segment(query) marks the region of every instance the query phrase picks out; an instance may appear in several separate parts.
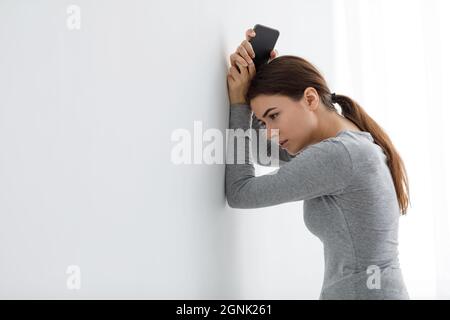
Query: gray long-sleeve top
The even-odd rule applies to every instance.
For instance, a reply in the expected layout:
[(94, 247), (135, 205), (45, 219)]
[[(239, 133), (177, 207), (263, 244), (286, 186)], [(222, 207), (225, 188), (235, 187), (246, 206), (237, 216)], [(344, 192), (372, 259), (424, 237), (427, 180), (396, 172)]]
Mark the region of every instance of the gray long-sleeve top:
[[(400, 211), (392, 178), (383, 150), (377, 145), (369, 132), (342, 130), (335, 136), (304, 148), (294, 157), (268, 140), (268, 153), (272, 158), (276, 154), (271, 151), (279, 152), (279, 168), (272, 173), (256, 177), (250, 150), (259, 164), (258, 151), (258, 135), (242, 136), (235, 137), (235, 148), (230, 152), (234, 139), (228, 139), (225, 185), (227, 200), (230, 207), (243, 209), (267, 207), (295, 201), (303, 201), (303, 219), (308, 229), (322, 241), (324, 249), (325, 269), (322, 289), (319, 299), (409, 299), (398, 260), (398, 222)], [(229, 125), (230, 129), (262, 128), (247, 104), (236, 104), (230, 106), (230, 114)], [(244, 152), (245, 163), (237, 163), (237, 151)], [(257, 143), (249, 144), (255, 138)]]

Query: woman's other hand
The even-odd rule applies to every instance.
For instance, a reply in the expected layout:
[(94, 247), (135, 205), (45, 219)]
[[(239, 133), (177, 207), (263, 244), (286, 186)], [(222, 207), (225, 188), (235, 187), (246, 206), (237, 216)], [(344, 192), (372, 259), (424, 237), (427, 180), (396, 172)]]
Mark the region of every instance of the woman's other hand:
[[(230, 60), (231, 66), (237, 67), (236, 61), (239, 61), (243, 66), (248, 67), (255, 55), (251, 44), (249, 41), (256, 36), (256, 34), (253, 29), (248, 29), (245, 34), (246, 38), (237, 48), (236, 52), (230, 55)], [(275, 59), (278, 54), (277, 49), (271, 51), (269, 62), (274, 59)]]
[[(236, 103), (245, 104), (246, 102), (246, 94), (251, 80), (256, 73), (255, 66), (252, 59), (255, 55), (251, 43), (248, 41), (253, 38), (256, 34), (253, 29), (248, 29), (246, 32), (246, 38), (238, 47), (234, 53), (230, 55), (230, 60), (231, 66), (229, 69), (227, 76), (227, 81), (229, 94), (230, 104), (238, 104)], [(272, 50), (269, 62), (277, 56), (277, 50)]]

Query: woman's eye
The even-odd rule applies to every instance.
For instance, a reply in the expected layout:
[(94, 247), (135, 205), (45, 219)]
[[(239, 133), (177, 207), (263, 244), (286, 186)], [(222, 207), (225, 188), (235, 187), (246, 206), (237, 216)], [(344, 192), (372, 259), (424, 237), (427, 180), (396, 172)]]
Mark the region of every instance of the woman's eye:
[(278, 113), (274, 113), (276, 114), (273, 114), (269, 116), (272, 120), (278, 116)]

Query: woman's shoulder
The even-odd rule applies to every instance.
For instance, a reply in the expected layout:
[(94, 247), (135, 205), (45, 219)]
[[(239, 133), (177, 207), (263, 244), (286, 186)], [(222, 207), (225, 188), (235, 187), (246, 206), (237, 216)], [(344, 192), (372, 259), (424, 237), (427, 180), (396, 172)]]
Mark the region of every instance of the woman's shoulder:
[(369, 132), (363, 131), (343, 130), (338, 132), (335, 136), (325, 139), (317, 143), (307, 146), (298, 153), (297, 156), (303, 153), (312, 153), (314, 157), (323, 157), (333, 159), (335, 161), (344, 160), (351, 160), (358, 161), (362, 159), (372, 157), (380, 152), (381, 148), (376, 144), (375, 144), (372, 136)]
[(338, 135), (337, 136), (328, 138), (321, 141), (317, 143), (309, 145), (304, 148), (297, 153), (296, 158), (303, 158), (307, 157), (312, 159), (314, 161), (328, 163), (331, 165), (340, 162), (351, 162), (351, 156), (350, 151), (346, 145), (345, 141), (345, 137)]
[(374, 139), (370, 132), (359, 130), (342, 130), (337, 133), (336, 137), (350, 137), (360, 139), (358, 138), (363, 138), (367, 139), (372, 142), (374, 142)]
[(359, 165), (365, 165), (369, 162), (377, 163), (386, 162), (386, 156), (383, 150), (375, 141), (373, 137), (370, 132), (362, 131), (344, 130), (339, 132), (336, 136), (330, 139), (329, 141), (339, 141), (346, 149), (349, 153), (353, 161)]

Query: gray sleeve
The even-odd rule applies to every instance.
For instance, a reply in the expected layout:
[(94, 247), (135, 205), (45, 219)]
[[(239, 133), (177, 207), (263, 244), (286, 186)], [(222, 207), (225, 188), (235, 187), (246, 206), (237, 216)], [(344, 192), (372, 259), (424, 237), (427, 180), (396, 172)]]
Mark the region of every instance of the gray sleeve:
[[(353, 172), (353, 165), (350, 154), (342, 141), (332, 138), (323, 140), (319, 143), (306, 147), (290, 161), (272, 173), (255, 177), (255, 169), (249, 154), (249, 143), (250, 139), (248, 135), (239, 135), (227, 140), (227, 153), (225, 183), (225, 188), (228, 205), (233, 208), (245, 209), (267, 207), (289, 202), (305, 200), (325, 195), (340, 194), (350, 182)], [(237, 129), (246, 130), (250, 128), (251, 116), (251, 108), (247, 105), (230, 106), (230, 130)], [(238, 153), (243, 154), (243, 163), (238, 162)]]
[[(295, 155), (291, 155), (284, 149), (283, 149), (272, 140), (267, 139), (266, 134), (266, 130), (262, 122), (261, 123), (252, 112), (252, 118), (251, 122), (253, 131), (251, 133), (251, 153), (253, 160), (255, 160), (258, 165), (272, 167), (278, 166), (272, 160), (276, 154), (271, 152), (274, 150), (278, 153), (278, 164), (280, 167), (287, 163), (295, 157)], [(260, 142), (265, 143), (260, 139), (264, 139), (266, 146), (265, 150), (260, 150)], [(261, 154), (266, 154), (266, 158), (270, 158), (269, 162), (265, 161), (268, 159), (261, 159)], [(264, 135), (258, 134), (260, 129)], [(230, 106), (232, 107), (237, 106), (237, 104)]]

